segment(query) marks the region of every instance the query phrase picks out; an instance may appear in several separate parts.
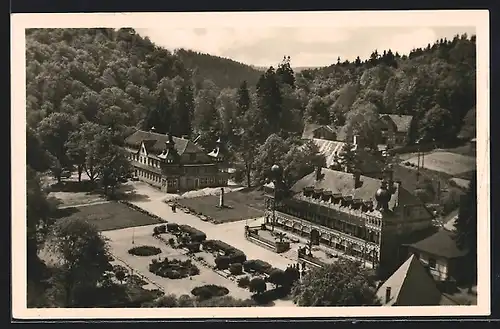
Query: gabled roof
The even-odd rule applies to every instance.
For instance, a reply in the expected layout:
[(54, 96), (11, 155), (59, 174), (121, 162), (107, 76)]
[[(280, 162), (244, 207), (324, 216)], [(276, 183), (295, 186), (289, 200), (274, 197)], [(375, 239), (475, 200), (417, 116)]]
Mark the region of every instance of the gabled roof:
[[(139, 148), (143, 141), (148, 152), (153, 152), (158, 154), (162, 152), (165, 148), (168, 137), (168, 135), (138, 130), (132, 134), (125, 139), (125, 144), (132, 147)], [(176, 137), (172, 137), (175, 144), (175, 148), (178, 154), (181, 155), (185, 153), (203, 153), (202, 149), (191, 141), (186, 139)]]
[(382, 114), (381, 113), (380, 118), (384, 118), (385, 117), (390, 118), (395, 125), (398, 132), (408, 132), (410, 127), (413, 116), (407, 115), (386, 114)]
[[(377, 290), (377, 295), (383, 305), (390, 306), (436, 306), (441, 304), (442, 294), (438, 289), (434, 280), (415, 255), (411, 255)], [(390, 289), (390, 298), (388, 302), (386, 300), (386, 294), (388, 286)]]
[(454, 233), (443, 229), (442, 229), (434, 234), (426, 238), (415, 243), (409, 245), (411, 248), (437, 256), (447, 258), (456, 258), (464, 256), (467, 254), (467, 250), (459, 249), (454, 238)]
[(314, 138), (314, 133), (317, 129), (322, 128), (324, 128), (331, 132), (336, 134), (338, 129), (334, 126), (330, 125), (323, 125), (311, 123), (305, 123), (302, 136), (303, 139), (310, 139)]
[[(339, 193), (343, 195), (350, 195), (355, 199), (360, 199), (366, 201), (375, 201), (375, 193), (380, 188), (382, 181), (378, 179), (373, 178), (362, 175), (360, 177), (362, 184), (359, 188), (355, 188), (353, 174), (330, 169), (322, 168), (322, 180), (316, 180), (316, 172), (307, 175), (294, 184), (291, 189), (295, 193), (301, 193), (305, 187), (313, 187), (316, 189), (322, 189), (331, 191), (333, 193)], [(398, 198), (400, 188), (397, 188), (395, 192), (391, 197), (389, 204), (391, 210), (398, 202), (399, 196)]]

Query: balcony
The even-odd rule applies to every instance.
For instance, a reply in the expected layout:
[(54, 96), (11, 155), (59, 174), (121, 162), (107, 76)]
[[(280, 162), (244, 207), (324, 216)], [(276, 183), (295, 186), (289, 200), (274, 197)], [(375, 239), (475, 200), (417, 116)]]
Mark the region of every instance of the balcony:
[(334, 229), (316, 224), (288, 214), (276, 210), (276, 215), (277, 219), (281, 218), (291, 222), (293, 227), (294, 224), (299, 224), (303, 227), (310, 227), (311, 229), (315, 229), (322, 234), (338, 237), (342, 240), (359, 245), (366, 245), (373, 249), (380, 249), (377, 243), (366, 240)]

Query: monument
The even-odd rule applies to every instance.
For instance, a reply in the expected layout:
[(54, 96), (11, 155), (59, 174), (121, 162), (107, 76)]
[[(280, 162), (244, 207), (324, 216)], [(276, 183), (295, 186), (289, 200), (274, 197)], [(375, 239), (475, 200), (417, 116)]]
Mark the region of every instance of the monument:
[(220, 193), (219, 204), (219, 208), (224, 208), (224, 189), (222, 188), (220, 188), (221, 192)]

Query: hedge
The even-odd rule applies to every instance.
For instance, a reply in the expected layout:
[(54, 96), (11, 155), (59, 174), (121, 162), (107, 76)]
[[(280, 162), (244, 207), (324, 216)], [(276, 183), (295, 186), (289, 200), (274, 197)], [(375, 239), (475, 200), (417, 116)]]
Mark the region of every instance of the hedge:
[(259, 259), (255, 259), (257, 260), (248, 260), (244, 262), (243, 263), (243, 267), (246, 272), (249, 272), (254, 271), (258, 273), (265, 274), (269, 274), (273, 269), (272, 265), (266, 262)]
[(203, 242), (204, 248), (212, 250), (220, 251), (224, 251), (225, 256), (229, 257), (229, 264), (236, 263), (242, 263), (246, 261), (246, 256), (241, 250), (237, 249), (230, 245), (222, 241), (218, 240), (207, 240)]
[(229, 268), (231, 273), (231, 274), (236, 275), (242, 274), (243, 270), (242, 264), (240, 263), (232, 263)]
[(249, 286), (250, 282), (250, 278), (247, 276), (245, 276), (243, 277), (238, 280), (238, 286), (243, 288), (247, 288)]
[(195, 228), (188, 225), (180, 225), (179, 228), (180, 230), (189, 234), (192, 242), (200, 242), (200, 243), (206, 240), (206, 234), (203, 232)]
[(166, 225), (159, 225), (154, 228), (154, 234), (157, 235), (161, 234), (166, 233)]
[(168, 232), (174, 232), (178, 230), (179, 229), (179, 225), (176, 223), (168, 223), (167, 225), (166, 223), (166, 228)]

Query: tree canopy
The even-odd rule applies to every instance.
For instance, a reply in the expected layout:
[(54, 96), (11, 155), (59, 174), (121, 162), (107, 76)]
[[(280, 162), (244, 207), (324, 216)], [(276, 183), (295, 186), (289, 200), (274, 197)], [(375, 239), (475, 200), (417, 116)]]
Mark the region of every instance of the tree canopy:
[(376, 295), (376, 288), (368, 270), (362, 268), (360, 264), (347, 260), (340, 259), (334, 263), (326, 265), (320, 268), (314, 268), (307, 272), (300, 281), (293, 287), (292, 292), (295, 303), (299, 306), (364, 306), (381, 305)]

